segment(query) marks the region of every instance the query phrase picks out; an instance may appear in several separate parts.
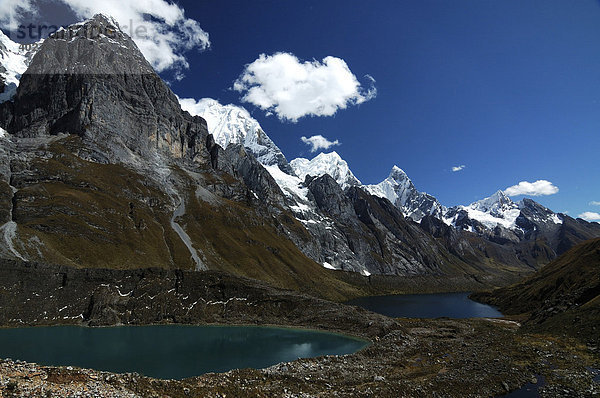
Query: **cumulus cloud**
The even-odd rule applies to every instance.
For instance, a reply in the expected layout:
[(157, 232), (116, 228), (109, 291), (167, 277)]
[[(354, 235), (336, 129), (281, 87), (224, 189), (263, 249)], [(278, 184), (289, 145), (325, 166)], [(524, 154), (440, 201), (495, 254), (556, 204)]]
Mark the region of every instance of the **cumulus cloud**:
[(19, 22), (26, 14), (34, 11), (34, 8), (30, 0), (2, 0), (0, 3), (0, 26), (10, 30), (15, 30), (19, 27)]
[(589, 205), (598, 206), (600, 206), (600, 201), (593, 201), (589, 202)]
[(202, 115), (206, 108), (219, 102), (210, 98), (204, 98), (197, 100), (193, 98), (179, 98), (178, 96), (178, 100), (183, 110), (188, 112), (194, 116)]
[(556, 194), (560, 189), (554, 185), (550, 181), (544, 180), (538, 180), (534, 182), (530, 182), (524, 181), (520, 182), (516, 185), (506, 188), (504, 192), (506, 195), (511, 196), (525, 195), (534, 196), (540, 196)]
[(243, 94), (242, 101), (250, 103), (264, 110), (269, 114), (275, 114), (280, 119), (294, 122), (305, 116), (332, 116), (340, 109), (345, 109), (349, 106), (363, 103), (375, 97), (377, 93), (373, 78), (367, 74), (366, 78), (369, 82), (369, 88), (365, 89), (351, 71), (344, 60), (333, 56), (326, 57), (320, 62), (316, 60), (303, 62), (291, 53), (277, 53), (273, 55), (261, 54), (258, 59), (247, 65), (242, 73), (234, 83), (233, 89)]
[(452, 171), (454, 172), (458, 172), (463, 170), (466, 166), (464, 165), (459, 165), (461, 166), (456, 166), (452, 167)]
[(600, 221), (600, 213), (594, 212), (585, 212), (581, 214), (580, 213), (578, 217), (587, 221)]
[(337, 146), (342, 144), (336, 139), (335, 141), (330, 141), (326, 138), (321, 135), (315, 135), (308, 138), (304, 136), (301, 137), (302, 142), (303, 142), (311, 147), (310, 150), (311, 152), (315, 152), (322, 149), (326, 150), (333, 146)]
[[(181, 71), (190, 67), (184, 54), (193, 49), (204, 50), (210, 46), (209, 35), (202, 29), (197, 21), (186, 17), (184, 9), (178, 5), (167, 0), (104, 0), (100, 1), (78, 0), (52, 0), (57, 3), (62, 3), (68, 6), (78, 18), (86, 19), (100, 13), (111, 16), (117, 21), (124, 32), (130, 35), (146, 58), (159, 73), (169, 69), (175, 70), (180, 77)], [(0, 8), (0, 23), (5, 27), (14, 29), (25, 12), (35, 12), (35, 4), (30, 0), (2, 0)]]

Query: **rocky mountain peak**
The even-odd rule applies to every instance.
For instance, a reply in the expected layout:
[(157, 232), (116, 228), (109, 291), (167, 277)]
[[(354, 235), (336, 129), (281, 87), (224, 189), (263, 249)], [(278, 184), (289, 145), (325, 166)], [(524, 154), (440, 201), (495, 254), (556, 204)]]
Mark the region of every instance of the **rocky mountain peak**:
[(131, 38), (121, 31), (112, 18), (97, 14), (92, 19), (61, 29), (43, 41), (19, 82), (19, 86), (13, 101), (0, 105), (0, 124), (11, 133), (23, 137), (35, 137), (62, 133), (79, 135), (87, 141), (86, 149), (91, 149), (90, 159), (102, 162), (130, 162), (137, 156), (148, 158), (157, 153), (167, 153), (176, 158), (196, 159), (198, 154), (205, 150), (206, 124), (202, 118), (194, 118), (182, 111), (177, 98), (149, 64)]
[(389, 175), (388, 178), (392, 179), (398, 182), (405, 181), (410, 181), (410, 179), (404, 170), (395, 165), (394, 165), (391, 170)]
[(369, 193), (376, 196), (386, 198), (402, 211), (403, 215), (419, 223), (424, 216), (431, 215), (441, 219), (445, 209), (436, 198), (426, 193), (418, 191), (404, 170), (395, 165), (387, 178), (379, 184), (369, 185), (362, 187)]
[(492, 195), (488, 197), (478, 201), (474, 202), (471, 206), (473, 208), (479, 210), (483, 212), (492, 212), (492, 213), (511, 208), (515, 208), (518, 207), (516, 203), (511, 200), (502, 190), (498, 190)]
[(131, 38), (120, 29), (118, 24), (111, 18), (101, 14), (97, 14), (89, 20), (59, 29), (43, 42), (27, 71), (30, 74), (41, 74), (45, 75), (70, 74), (98, 75), (111, 74), (153, 74), (154, 71)]

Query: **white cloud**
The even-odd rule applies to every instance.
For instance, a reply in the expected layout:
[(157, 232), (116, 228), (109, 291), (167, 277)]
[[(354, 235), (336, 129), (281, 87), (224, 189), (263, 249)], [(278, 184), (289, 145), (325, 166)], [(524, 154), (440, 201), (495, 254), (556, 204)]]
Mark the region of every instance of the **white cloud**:
[(466, 166), (464, 165), (459, 165), (461, 166), (456, 166), (452, 167), (452, 171), (454, 172), (458, 172), (463, 170)]
[(589, 205), (598, 206), (600, 206), (600, 201), (593, 201), (589, 202)]
[(600, 221), (600, 213), (594, 212), (585, 212), (581, 214), (579, 214), (578, 218), (581, 218), (587, 221)]
[[(106, 0), (98, 1), (82, 0), (53, 0), (67, 5), (75, 14), (78, 18), (86, 19), (100, 13), (111, 16), (117, 21), (124, 32), (130, 35), (146, 58), (159, 73), (172, 68), (181, 77), (181, 70), (186, 69), (190, 66), (185, 57), (185, 52), (194, 49), (204, 50), (210, 46), (209, 35), (202, 29), (197, 21), (186, 17), (184, 9), (168, 0)], [(24, 11), (35, 12), (35, 7), (30, 0), (2, 0), (0, 4), (0, 23), (5, 27), (16, 27), (17, 23), (22, 17)]]
[(204, 98), (197, 100), (193, 98), (179, 98), (178, 96), (178, 100), (181, 106), (182, 110), (189, 112), (191, 115), (196, 116), (201, 115), (205, 110), (209, 106), (219, 102), (215, 100), (210, 98)]
[(370, 76), (366, 76), (371, 86), (367, 90), (361, 85), (344, 60), (336, 57), (328, 56), (320, 62), (316, 60), (303, 62), (291, 53), (277, 53), (273, 55), (261, 54), (258, 59), (246, 66), (242, 74), (234, 83), (233, 89), (243, 94), (242, 101), (250, 103), (264, 110), (269, 114), (276, 114), (279, 119), (295, 122), (300, 118), (306, 116), (332, 116), (340, 109), (345, 109), (350, 105), (358, 105), (375, 97), (377, 93), (374, 84), (375, 80)]
[(337, 146), (342, 144), (338, 140), (330, 141), (326, 138), (321, 135), (315, 135), (308, 138), (304, 136), (301, 137), (301, 141), (310, 146), (311, 146), (310, 151), (315, 152), (321, 149), (325, 149), (326, 150), (333, 146)]
[(534, 182), (530, 182), (524, 181), (520, 182), (516, 185), (506, 188), (504, 192), (506, 195), (511, 196), (525, 195), (534, 196), (539, 196), (556, 194), (560, 189), (554, 185), (550, 181), (544, 180), (538, 180)]
[(19, 22), (25, 14), (32, 12), (34, 8), (30, 0), (2, 0), (0, 3), (0, 26), (10, 30), (15, 30), (18, 28)]

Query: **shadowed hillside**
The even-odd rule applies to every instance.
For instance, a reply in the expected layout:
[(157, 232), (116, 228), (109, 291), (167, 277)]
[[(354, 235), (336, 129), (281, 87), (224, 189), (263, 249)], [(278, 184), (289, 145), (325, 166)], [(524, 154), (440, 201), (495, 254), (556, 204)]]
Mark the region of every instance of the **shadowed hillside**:
[(495, 290), (490, 293), (473, 294), (473, 298), (497, 306), (505, 315), (523, 315), (527, 319), (525, 327), (534, 331), (547, 331), (575, 336), (596, 344), (600, 343), (600, 239), (594, 239), (579, 244), (533, 275), (522, 282), (512, 286)]

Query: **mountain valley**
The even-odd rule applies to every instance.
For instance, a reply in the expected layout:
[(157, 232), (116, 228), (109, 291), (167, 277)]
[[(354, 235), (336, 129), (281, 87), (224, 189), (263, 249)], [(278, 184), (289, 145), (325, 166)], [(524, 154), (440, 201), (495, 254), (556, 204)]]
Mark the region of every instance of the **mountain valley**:
[[(65, 325), (90, 326), (176, 324), (276, 325), (343, 333), (370, 341), (372, 345), (352, 355), (308, 358), (259, 370), (249, 369), (206, 375), (180, 381), (158, 380), (135, 375), (0, 361), (0, 386), (0, 394), (23, 396), (70, 390), (74, 394), (91, 389), (104, 396), (324, 396), (334, 390), (341, 396), (445, 396), (499, 396), (543, 375), (547, 396), (598, 394), (599, 388), (588, 370), (598, 368), (598, 269), (600, 224), (553, 211), (526, 197), (516, 202), (502, 190), (471, 204), (447, 207), (430, 194), (419, 191), (406, 173), (396, 165), (381, 183), (364, 185), (337, 152), (322, 152), (311, 159), (288, 159), (247, 109), (208, 98), (199, 101), (178, 97), (156, 72), (133, 41), (112, 18), (101, 14), (51, 35), (25, 53), (0, 31), (0, 323), (1, 327)], [(474, 291), (472, 298), (498, 307), (506, 319), (393, 319), (342, 303), (352, 298), (374, 295)]]

